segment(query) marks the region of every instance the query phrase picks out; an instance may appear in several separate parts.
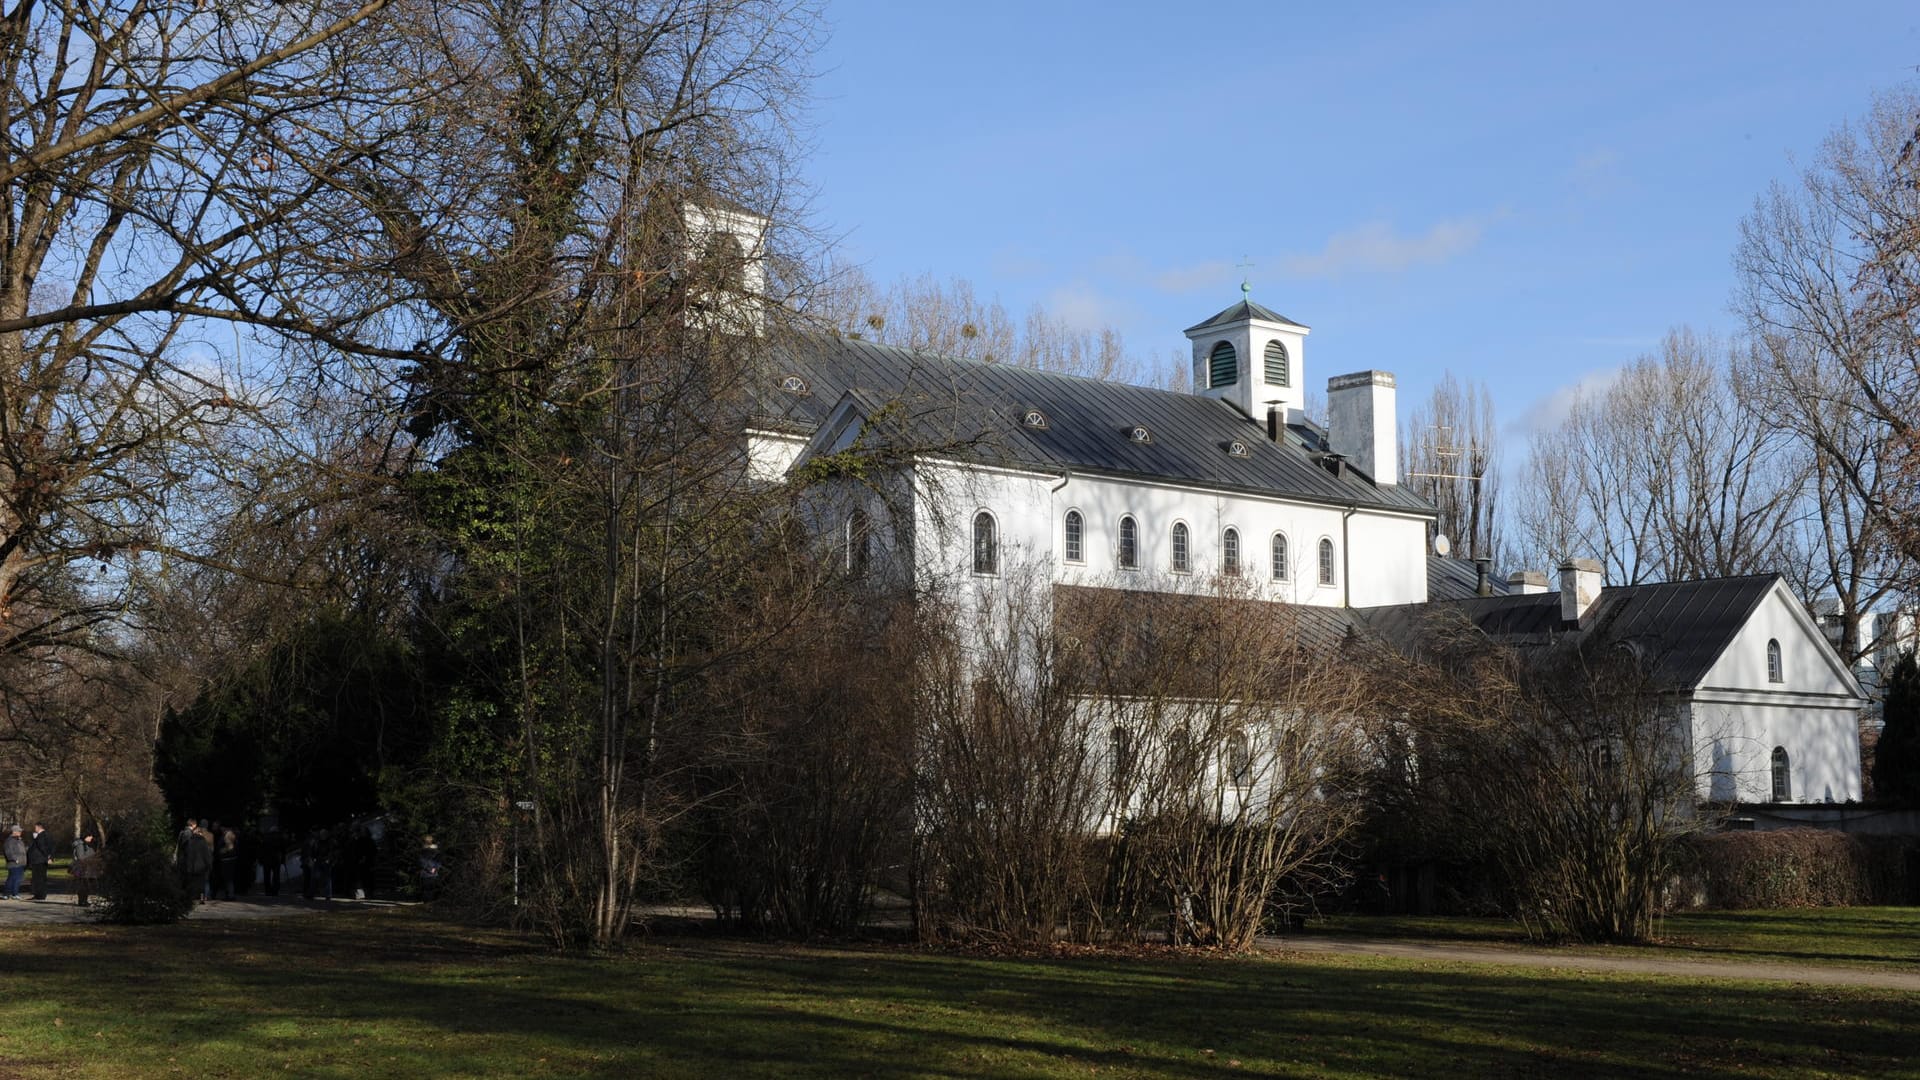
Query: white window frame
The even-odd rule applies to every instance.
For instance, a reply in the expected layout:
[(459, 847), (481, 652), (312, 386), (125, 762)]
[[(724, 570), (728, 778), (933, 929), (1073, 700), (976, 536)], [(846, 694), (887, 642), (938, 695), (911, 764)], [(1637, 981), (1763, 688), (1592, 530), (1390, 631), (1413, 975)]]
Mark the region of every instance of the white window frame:
[[(1291, 580), (1289, 561), (1291, 553), (1290, 539), (1284, 530), (1277, 530), (1271, 533), (1269, 547), (1270, 579), (1279, 583)], [(1277, 541), (1278, 549), (1276, 558), (1275, 545)]]
[[(973, 516), (970, 537), (972, 571), (976, 576), (989, 577), (997, 576), (1001, 539), (996, 516), (989, 510), (982, 508)], [(987, 538), (986, 557), (987, 568), (982, 569), (981, 524), (984, 519), (989, 531)]]
[[(1064, 513), (1062, 521), (1063, 560), (1068, 563), (1077, 564), (1085, 564), (1086, 515), (1077, 508), (1070, 508)], [(1076, 524), (1079, 534), (1077, 538), (1073, 535)], [(1074, 553), (1077, 546), (1078, 554)]]
[(1176, 520), (1169, 528), (1169, 572), (1176, 574), (1190, 574), (1192, 569), (1192, 531), (1190, 526), (1182, 520)]

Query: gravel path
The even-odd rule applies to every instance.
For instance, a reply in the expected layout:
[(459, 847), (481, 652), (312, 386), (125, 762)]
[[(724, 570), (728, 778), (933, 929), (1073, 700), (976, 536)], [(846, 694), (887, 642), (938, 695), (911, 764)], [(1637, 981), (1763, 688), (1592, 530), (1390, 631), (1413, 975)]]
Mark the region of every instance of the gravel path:
[(1481, 946), (1411, 940), (1356, 937), (1289, 936), (1261, 938), (1258, 946), (1273, 952), (1366, 955), (1407, 959), (1605, 972), (1670, 975), (1681, 977), (1775, 981), (1822, 985), (1866, 987), (1920, 992), (1920, 972), (1843, 967), (1827, 965), (1697, 959), (1674, 959), (1640, 956), (1604, 956), (1541, 948)]
[[(276, 897), (251, 895), (231, 900), (198, 903), (188, 917), (194, 919), (248, 919), (284, 917), (333, 910), (350, 910), (398, 906), (402, 901), (336, 899), (307, 901), (297, 891)], [(90, 922), (96, 912), (79, 906), (70, 880), (63, 873), (49, 880), (49, 897), (42, 902), (30, 899), (29, 883), (23, 883), (22, 899), (0, 901), (0, 929), (52, 924)]]

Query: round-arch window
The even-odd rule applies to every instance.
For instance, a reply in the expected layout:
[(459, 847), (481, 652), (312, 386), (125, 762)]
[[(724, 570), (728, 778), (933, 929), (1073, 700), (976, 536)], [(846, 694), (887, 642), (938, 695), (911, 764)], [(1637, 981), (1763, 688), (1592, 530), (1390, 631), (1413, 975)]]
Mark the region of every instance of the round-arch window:
[(1223, 341), (1216, 344), (1211, 351), (1209, 358), (1209, 385), (1215, 387), (1232, 385), (1236, 383), (1238, 376), (1237, 353), (1231, 343)]
[(1318, 580), (1321, 585), (1333, 585), (1335, 581), (1335, 571), (1334, 546), (1332, 541), (1326, 537), (1319, 541), (1318, 554)]
[(1117, 552), (1116, 556), (1119, 567), (1123, 569), (1136, 569), (1138, 564), (1138, 525), (1132, 516), (1123, 516), (1119, 523)]
[(1224, 573), (1230, 576), (1238, 576), (1241, 571), (1240, 538), (1237, 528), (1229, 527), (1222, 534), (1222, 568)]
[(860, 574), (866, 570), (870, 554), (870, 529), (867, 515), (862, 508), (854, 508), (845, 522), (845, 568), (849, 573)]
[(1275, 581), (1286, 581), (1289, 576), (1289, 560), (1288, 541), (1285, 533), (1274, 533), (1271, 540), (1271, 578)]
[(1790, 761), (1788, 754), (1783, 747), (1777, 747), (1773, 750), (1771, 759), (1772, 775), (1772, 794), (1774, 802), (1786, 802), (1792, 799), (1792, 791)]
[(1190, 570), (1190, 533), (1186, 523), (1175, 523), (1171, 532), (1171, 568), (1174, 572), (1185, 573)]
[(1267, 343), (1264, 353), (1265, 380), (1268, 384), (1285, 387), (1290, 385), (1290, 371), (1289, 356), (1285, 345), (1278, 340)]
[(1064, 557), (1068, 562), (1084, 562), (1084, 519), (1078, 510), (1069, 510), (1064, 519)]
[(996, 524), (991, 514), (983, 510), (976, 514), (973, 524), (973, 569), (976, 574), (997, 574), (997, 537)]
[(1784, 681), (1781, 647), (1777, 639), (1770, 639), (1767, 645), (1767, 676), (1769, 682), (1779, 683)]

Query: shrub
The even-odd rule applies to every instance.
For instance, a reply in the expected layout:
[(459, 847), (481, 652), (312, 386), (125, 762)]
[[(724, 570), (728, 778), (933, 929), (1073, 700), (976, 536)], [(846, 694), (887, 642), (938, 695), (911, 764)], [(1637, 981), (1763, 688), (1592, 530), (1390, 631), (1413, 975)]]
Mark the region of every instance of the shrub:
[(105, 849), (105, 871), (99, 887), (108, 900), (100, 916), (102, 921), (124, 924), (162, 924), (178, 921), (191, 911), (194, 902), (181, 884), (173, 858), (173, 833), (165, 814), (155, 811), (121, 822), (112, 834), (112, 843)]
[(1766, 908), (1900, 904), (1910, 902), (1915, 884), (1909, 868), (1913, 853), (1920, 850), (1920, 838), (1904, 836), (1871, 836), (1805, 827), (1773, 831), (1729, 832), (1697, 836), (1690, 840), (1686, 874), (1706, 906), (1722, 908)]

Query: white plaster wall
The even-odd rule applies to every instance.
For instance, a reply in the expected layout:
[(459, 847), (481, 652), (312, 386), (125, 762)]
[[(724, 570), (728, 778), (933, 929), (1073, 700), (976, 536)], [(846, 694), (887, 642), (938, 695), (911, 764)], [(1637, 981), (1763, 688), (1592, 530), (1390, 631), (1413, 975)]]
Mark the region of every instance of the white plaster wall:
[[(1304, 339), (1307, 329), (1257, 321), (1211, 328), (1191, 337), (1195, 394), (1227, 400), (1254, 419), (1264, 421), (1269, 401), (1278, 401), (1288, 419), (1297, 422), (1304, 404)], [(1221, 340), (1231, 343), (1237, 351), (1240, 375), (1236, 383), (1221, 387), (1209, 387), (1211, 351)], [(1283, 387), (1265, 382), (1264, 352), (1267, 342), (1278, 340), (1284, 345), (1289, 355), (1289, 384)]]
[(1858, 801), (1862, 796), (1856, 709), (1845, 706), (1796, 704), (1764, 704), (1748, 701), (1696, 701), (1691, 709), (1699, 796), (1704, 800), (1772, 803), (1772, 751), (1778, 746), (1788, 753), (1793, 802)]
[(784, 477), (808, 442), (805, 438), (774, 432), (751, 430), (747, 432), (748, 474), (751, 479), (762, 481), (778, 481)]
[[(1792, 802), (1857, 801), (1862, 793), (1857, 720), (1861, 700), (1843, 665), (1798, 599), (1782, 584), (1776, 584), (1702, 681), (1693, 696), (1692, 721), (1696, 763), (1703, 799), (1772, 802), (1771, 755), (1775, 746), (1787, 750), (1792, 777)], [(1771, 639), (1781, 643), (1782, 682), (1768, 679), (1767, 645)]]
[[(972, 573), (973, 517), (984, 509), (996, 518), (1003, 578), (1017, 567), (1034, 567), (1043, 580), (1069, 584), (1162, 591), (1204, 591), (1222, 568), (1222, 540), (1227, 526), (1239, 529), (1243, 581), (1253, 594), (1276, 601), (1327, 606), (1373, 606), (1426, 600), (1425, 522), (1422, 518), (1188, 489), (1107, 477), (1048, 473), (933, 462), (917, 466), (912, 484), (915, 577), (923, 588), (955, 587), (982, 596), (993, 584)], [(1120, 517), (1131, 514), (1139, 525), (1139, 566), (1129, 571), (1117, 566)], [(1076, 508), (1084, 519), (1084, 560), (1066, 561), (1063, 519)], [(1190, 527), (1190, 570), (1182, 575), (1171, 570), (1171, 531), (1176, 520)], [(1269, 543), (1276, 530), (1288, 535), (1287, 579), (1272, 579)], [(1318, 544), (1323, 537), (1334, 543), (1334, 582), (1324, 585), (1318, 579)], [(765, 459), (772, 465), (780, 448), (769, 439)]]

